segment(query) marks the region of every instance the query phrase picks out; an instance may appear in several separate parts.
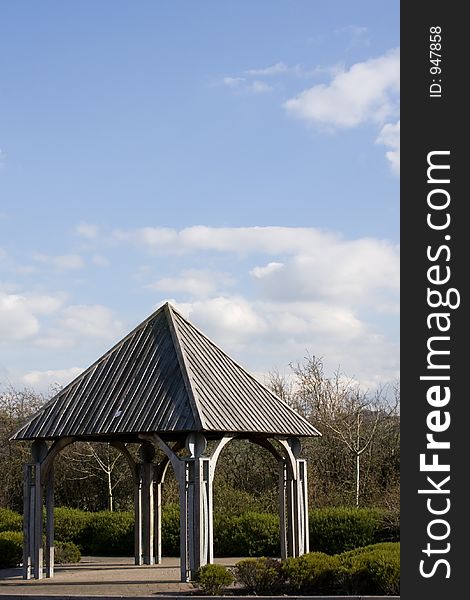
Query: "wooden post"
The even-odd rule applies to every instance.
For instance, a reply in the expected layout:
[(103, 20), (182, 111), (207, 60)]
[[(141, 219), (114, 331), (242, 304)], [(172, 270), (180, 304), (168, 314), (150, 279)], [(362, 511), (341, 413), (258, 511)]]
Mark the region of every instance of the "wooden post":
[(161, 533), (162, 519), (162, 483), (158, 482), (155, 486), (155, 509), (154, 524), (155, 528), (154, 532), (155, 544), (155, 560), (156, 564), (161, 564), (162, 560), (162, 537)]
[(23, 499), (23, 573), (23, 579), (31, 580), (32, 568), (32, 550), (34, 533), (33, 526), (32, 511), (31, 513), (32, 503), (32, 479), (33, 475), (32, 471), (33, 467), (29, 464), (24, 466), (24, 481), (23, 488), (24, 492)]
[(54, 575), (54, 473), (53, 466), (50, 466), (47, 476), (46, 499), (46, 577), (51, 579)]
[[(185, 507), (185, 521), (184, 525), (186, 557), (185, 574), (186, 581), (193, 580), (196, 572), (200, 567), (208, 563), (212, 552), (209, 548), (212, 537), (212, 523), (209, 498), (210, 486), (210, 459), (197, 457), (184, 460), (186, 464)], [(181, 549), (183, 558), (183, 545)]]
[(297, 475), (296, 497), (298, 531), (298, 556), (309, 552), (309, 530), (308, 507), (307, 471), (306, 461), (302, 459), (297, 459)]
[(297, 548), (298, 532), (297, 514), (296, 505), (295, 482), (294, 475), (291, 471), (291, 469), (287, 469), (286, 492), (287, 531), (287, 555), (293, 557), (298, 556)]
[(142, 536), (143, 558), (143, 563), (149, 565), (154, 565), (154, 508), (153, 485), (153, 464), (145, 462), (142, 466), (142, 479), (143, 483), (142, 498)]
[(34, 495), (34, 554), (34, 575), (35, 579), (43, 579), (43, 561), (44, 557), (43, 540), (43, 487), (41, 483), (41, 465), (39, 462), (34, 465), (34, 476), (35, 480)]
[(180, 516), (180, 558), (181, 582), (191, 581), (194, 577), (196, 570), (208, 562), (211, 552), (209, 548), (212, 537), (211, 529), (212, 525), (211, 504), (209, 498), (211, 490), (211, 459), (202, 457), (207, 445), (205, 437), (199, 433), (189, 433), (186, 439), (186, 447), (190, 455), (189, 459), (185, 457), (180, 458), (158, 435), (140, 435), (141, 439), (156, 442), (172, 463), (179, 486)]
[(135, 565), (142, 565), (142, 492), (142, 475), (138, 466), (136, 466), (136, 480), (134, 484), (134, 513), (135, 517), (134, 534), (134, 543)]
[(287, 526), (286, 499), (287, 483), (287, 466), (285, 460), (279, 460), (278, 464), (279, 466), (279, 506), (280, 530), (281, 559), (284, 559), (288, 557)]
[(181, 581), (186, 583), (190, 579), (188, 537), (188, 493), (189, 487), (188, 485), (189, 477), (187, 461), (181, 461), (177, 475), (179, 483), (180, 520), (180, 559)]
[(214, 470), (215, 468), (213, 459), (207, 462), (205, 477), (207, 492), (207, 520), (208, 528), (207, 551), (207, 563), (211, 564), (214, 562), (213, 541), (214, 536), (213, 531), (213, 486)]

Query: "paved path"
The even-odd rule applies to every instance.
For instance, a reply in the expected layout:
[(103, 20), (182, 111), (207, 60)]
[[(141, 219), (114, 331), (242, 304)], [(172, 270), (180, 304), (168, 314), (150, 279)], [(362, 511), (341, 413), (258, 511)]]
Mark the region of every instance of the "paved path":
[[(148, 566), (135, 566), (131, 557), (82, 557), (80, 564), (57, 566), (54, 578), (38, 580), (22, 580), (22, 569), (0, 569), (0, 600), (19, 600), (23, 598), (27, 600), (114, 600), (118, 598), (134, 600), (189, 600), (208, 600), (207, 597), (197, 595), (197, 591), (190, 583), (180, 583), (179, 558), (164, 558), (162, 565)], [(399, 600), (399, 596), (380, 597), (362, 596), (334, 596), (301, 597), (289, 596), (284, 600), (363, 600), (375, 598), (385, 600)], [(234, 566), (241, 558), (216, 558), (214, 562), (228, 566)], [(231, 596), (237, 600), (253, 600), (253, 597)], [(209, 600), (227, 600), (227, 597), (213, 597)], [(270, 600), (269, 597), (258, 597), (258, 600)]]
[[(158, 595), (185, 595), (195, 591), (191, 583), (180, 583), (179, 558), (164, 558), (162, 565), (148, 566), (135, 566), (131, 557), (118, 558), (82, 557), (79, 564), (56, 566), (54, 578), (38, 580), (23, 580), (21, 568), (0, 570), (0, 597), (8, 595), (24, 596), (45, 595), (58, 596), (62, 598), (69, 596), (89, 596), (146, 597)], [(231, 558), (215, 560), (230, 567), (241, 559)]]

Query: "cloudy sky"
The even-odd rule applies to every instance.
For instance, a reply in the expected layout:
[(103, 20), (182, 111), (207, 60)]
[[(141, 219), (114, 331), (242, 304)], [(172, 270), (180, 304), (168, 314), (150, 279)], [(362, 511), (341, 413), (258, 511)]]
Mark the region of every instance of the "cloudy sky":
[(52, 383), (66, 384), (167, 299), (247, 369), (261, 378), (270, 371), (289, 372), (288, 363), (301, 361), (307, 353), (323, 357), (327, 373), (339, 369), (368, 388), (395, 380), (399, 374), (399, 1), (299, 0), (216, 1), (84, 0), (77, 2), (19, 0), (1, 3), (0, 38), (0, 385), (26, 386), (46, 393)]

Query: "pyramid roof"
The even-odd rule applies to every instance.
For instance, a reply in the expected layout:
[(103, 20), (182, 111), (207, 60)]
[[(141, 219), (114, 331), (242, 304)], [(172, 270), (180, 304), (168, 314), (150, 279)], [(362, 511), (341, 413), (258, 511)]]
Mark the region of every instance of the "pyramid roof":
[(320, 433), (304, 418), (251, 375), (170, 305), (166, 303), (138, 326), (55, 396), (11, 437), (17, 440), (56, 439), (73, 436), (78, 439), (113, 439), (138, 440), (138, 434), (156, 433), (165, 437), (191, 432), (200, 432), (209, 436), (223, 433), (293, 436), (316, 436)]

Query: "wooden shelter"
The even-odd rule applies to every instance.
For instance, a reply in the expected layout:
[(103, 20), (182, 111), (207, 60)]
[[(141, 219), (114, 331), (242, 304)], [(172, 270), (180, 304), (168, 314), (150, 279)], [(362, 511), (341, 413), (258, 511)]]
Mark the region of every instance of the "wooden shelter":
[[(135, 564), (152, 564), (161, 562), (161, 488), (169, 463), (173, 468), (179, 485), (181, 581), (190, 581), (199, 567), (213, 561), (212, 486), (217, 461), (225, 445), (234, 439), (247, 439), (269, 450), (277, 459), (279, 466), (279, 504), (281, 524), (281, 553), (283, 557), (300, 555), (308, 551), (307, 463), (300, 456), (300, 438), (321, 435), (312, 425), (248, 373), (167, 303), (161, 307), (55, 396), (10, 438), (32, 441), (30, 463), (24, 466), (24, 578), (52, 577), (54, 570), (54, 486), (53, 463), (58, 453), (70, 444), (79, 441), (108, 442), (121, 451), (129, 463), (135, 485)], [(127, 448), (128, 443), (140, 443), (140, 460), (135, 460)], [(163, 451), (164, 459), (155, 463), (156, 447)], [(43, 541), (43, 512), (44, 502), (46, 523), (45, 547)]]

